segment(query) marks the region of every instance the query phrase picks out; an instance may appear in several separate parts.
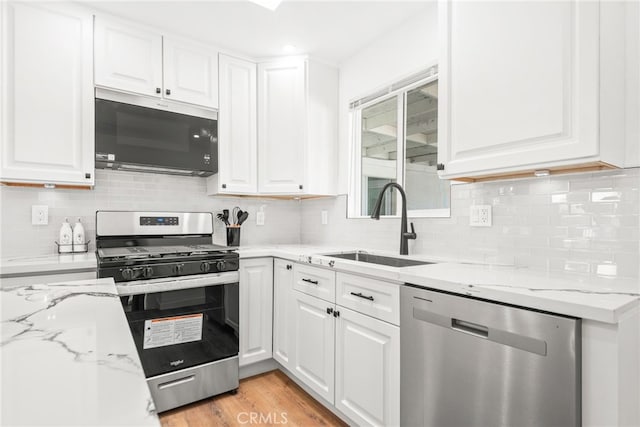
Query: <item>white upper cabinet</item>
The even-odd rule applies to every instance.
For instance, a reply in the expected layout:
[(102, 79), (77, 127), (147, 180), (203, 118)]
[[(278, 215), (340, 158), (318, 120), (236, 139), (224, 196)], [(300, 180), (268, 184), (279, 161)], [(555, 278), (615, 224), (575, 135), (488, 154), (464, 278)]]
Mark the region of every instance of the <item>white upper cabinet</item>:
[(479, 2), (441, 1), (439, 5), (441, 46), (439, 117), (439, 160), (441, 177), (474, 179), (489, 176), (524, 174), (537, 169), (561, 170), (585, 167), (598, 168), (624, 165), (624, 106), (623, 67), (622, 16), (616, 7), (594, 1), (566, 1), (549, 2)]
[(0, 179), (4, 181), (77, 186), (91, 186), (94, 182), (94, 117), (92, 39), (93, 15), (74, 7), (50, 4), (14, 3), (3, 2), (0, 6), (2, 22), (1, 29), (2, 62), (0, 93), (0, 124), (2, 145)]
[(259, 191), (265, 193), (302, 193), (304, 189), (304, 168), (306, 151), (304, 144), (306, 132), (305, 112), (306, 108), (305, 83), (305, 62), (301, 59), (287, 61), (281, 60), (258, 65), (259, 79), (258, 87), (260, 104), (259, 115), (259, 150), (261, 154), (259, 162)]
[(252, 62), (220, 54), (219, 63), (220, 103), (219, 120), (218, 173), (209, 178), (208, 185), (209, 193), (253, 194), (257, 193), (257, 110), (256, 73), (257, 65)]
[(144, 95), (174, 100), (210, 108), (218, 108), (218, 53), (216, 49), (194, 42), (161, 34), (137, 25), (96, 16), (95, 25), (95, 85)]
[(218, 53), (214, 50), (186, 41), (169, 37), (163, 37), (163, 44), (164, 94), (165, 98), (213, 108), (218, 108)]
[(262, 194), (288, 194), (331, 195), (336, 193), (336, 172), (338, 71), (334, 68), (303, 57), (291, 57), (258, 64), (258, 192)]
[(95, 85), (151, 96), (161, 97), (162, 85), (162, 35), (128, 24), (96, 17), (95, 22), (95, 59)]

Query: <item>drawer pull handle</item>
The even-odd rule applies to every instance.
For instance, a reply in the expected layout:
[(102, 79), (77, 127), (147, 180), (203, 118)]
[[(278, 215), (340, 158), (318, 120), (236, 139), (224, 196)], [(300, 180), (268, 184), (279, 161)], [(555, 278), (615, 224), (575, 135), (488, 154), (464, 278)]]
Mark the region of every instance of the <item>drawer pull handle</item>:
[(318, 285), (319, 283), (318, 281), (310, 280), (312, 279), (303, 278), (302, 281), (313, 284)]
[(361, 298), (366, 299), (372, 301), (374, 301), (374, 297), (372, 296), (368, 296), (361, 294), (363, 293), (358, 293), (350, 292), (351, 295)]
[(160, 390), (171, 387), (179, 385), (193, 381), (195, 379), (195, 375), (191, 375), (186, 377), (171, 381), (161, 384), (158, 385), (158, 389)]

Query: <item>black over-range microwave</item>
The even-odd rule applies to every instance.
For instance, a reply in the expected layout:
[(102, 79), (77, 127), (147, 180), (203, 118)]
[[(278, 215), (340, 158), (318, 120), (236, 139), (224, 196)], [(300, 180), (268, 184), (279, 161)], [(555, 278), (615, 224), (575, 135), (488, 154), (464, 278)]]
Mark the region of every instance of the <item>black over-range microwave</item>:
[(218, 159), (218, 143), (217, 112), (184, 104), (100, 89), (96, 89), (95, 110), (95, 140), (96, 168), (126, 170), (198, 176), (208, 176), (217, 173)]

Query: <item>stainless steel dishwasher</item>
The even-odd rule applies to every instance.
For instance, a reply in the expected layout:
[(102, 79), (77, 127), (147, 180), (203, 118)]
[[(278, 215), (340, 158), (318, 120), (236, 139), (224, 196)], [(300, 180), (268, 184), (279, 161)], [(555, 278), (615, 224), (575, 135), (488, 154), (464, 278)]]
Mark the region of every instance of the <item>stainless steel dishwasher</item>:
[(541, 312), (407, 285), (401, 287), (401, 426), (461, 427), (470, 426), (487, 427), (502, 426), (526, 427), (579, 426), (581, 422), (581, 391), (580, 374), (581, 364), (580, 319)]

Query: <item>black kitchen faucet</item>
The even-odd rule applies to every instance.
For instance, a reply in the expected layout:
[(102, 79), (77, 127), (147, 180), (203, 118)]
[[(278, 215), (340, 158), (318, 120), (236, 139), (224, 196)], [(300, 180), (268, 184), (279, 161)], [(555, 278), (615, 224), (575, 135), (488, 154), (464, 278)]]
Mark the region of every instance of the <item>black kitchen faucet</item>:
[(408, 232), (407, 227), (407, 208), (406, 195), (402, 187), (398, 184), (394, 182), (390, 182), (384, 186), (379, 195), (374, 206), (371, 216), (372, 219), (379, 220), (382, 201), (384, 197), (385, 192), (389, 187), (393, 187), (397, 188), (401, 195), (402, 203), (401, 232), (400, 230), (400, 255), (408, 255), (408, 239), (416, 239), (417, 235), (416, 235), (413, 223), (411, 223), (411, 232)]

